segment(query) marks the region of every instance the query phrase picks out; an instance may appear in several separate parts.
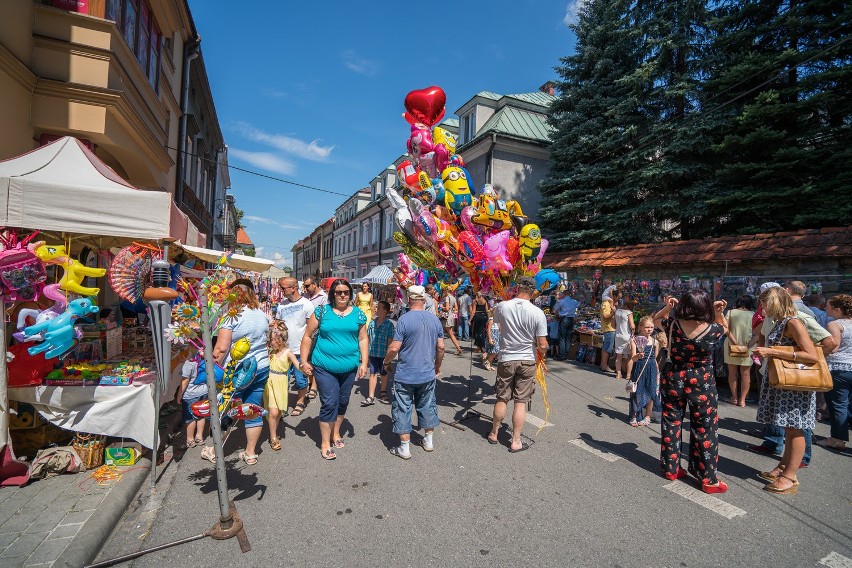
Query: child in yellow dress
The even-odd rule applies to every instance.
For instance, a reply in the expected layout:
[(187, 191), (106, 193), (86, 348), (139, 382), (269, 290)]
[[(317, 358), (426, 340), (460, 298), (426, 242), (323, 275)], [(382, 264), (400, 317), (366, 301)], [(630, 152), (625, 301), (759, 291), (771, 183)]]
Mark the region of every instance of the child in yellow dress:
[(299, 366), (298, 360), (288, 347), (288, 332), (286, 324), (282, 321), (275, 321), (270, 328), (268, 345), (269, 353), (269, 377), (263, 394), (263, 405), (268, 410), (269, 440), (271, 449), (277, 451), (281, 449), (281, 443), (277, 435), (277, 429), (282, 416), (288, 406), (289, 374), (291, 365)]

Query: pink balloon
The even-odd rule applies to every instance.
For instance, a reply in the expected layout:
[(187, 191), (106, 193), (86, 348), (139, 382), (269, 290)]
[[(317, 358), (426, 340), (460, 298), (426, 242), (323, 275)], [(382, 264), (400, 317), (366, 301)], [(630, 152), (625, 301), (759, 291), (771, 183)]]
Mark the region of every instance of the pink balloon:
[(513, 268), (508, 259), (507, 244), (511, 235), (509, 231), (501, 231), (489, 237), (485, 241), (483, 246), (486, 260), (486, 268), (500, 271), (504, 270), (509, 272)]

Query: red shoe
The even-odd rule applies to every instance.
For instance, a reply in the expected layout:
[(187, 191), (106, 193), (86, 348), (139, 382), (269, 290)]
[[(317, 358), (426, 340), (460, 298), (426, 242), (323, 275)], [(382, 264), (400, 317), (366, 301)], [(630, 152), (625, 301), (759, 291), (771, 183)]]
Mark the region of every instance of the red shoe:
[(702, 484), (702, 491), (708, 494), (718, 494), (727, 492), (728, 487), (726, 483), (720, 480), (714, 485), (706, 484)]
[(667, 473), (669, 472), (664, 473), (664, 477), (668, 480), (673, 481), (684, 479), (688, 477), (688, 473), (684, 470), (679, 468), (675, 474)]

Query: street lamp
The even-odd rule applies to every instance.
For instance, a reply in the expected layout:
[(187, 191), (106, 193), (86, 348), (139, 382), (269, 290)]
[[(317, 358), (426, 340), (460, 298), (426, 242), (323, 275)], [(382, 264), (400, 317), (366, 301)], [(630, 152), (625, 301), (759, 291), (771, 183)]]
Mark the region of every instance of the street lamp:
[(214, 202), (214, 211), (220, 205), (219, 213), (217, 217), (221, 223), (221, 233), (216, 234), (216, 236), (222, 244), (225, 249), (233, 248), (236, 240), (236, 235), (230, 231), (230, 214), (233, 203), (233, 195), (226, 194), (223, 199), (216, 199)]

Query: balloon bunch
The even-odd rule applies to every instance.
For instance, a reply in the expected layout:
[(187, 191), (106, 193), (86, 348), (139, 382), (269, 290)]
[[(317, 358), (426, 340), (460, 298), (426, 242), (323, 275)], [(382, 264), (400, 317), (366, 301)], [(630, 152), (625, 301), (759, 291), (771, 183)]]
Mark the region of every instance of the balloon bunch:
[[(478, 189), (461, 156), (456, 153), (456, 137), (446, 129), (436, 125), (445, 114), (446, 95), (440, 87), (432, 86), (425, 89), (411, 91), (406, 97), (404, 118), (410, 123), (410, 135), (406, 144), (409, 157), (397, 166), (398, 188), (388, 188), (387, 193), (399, 231), (394, 233), (394, 239), (404, 251), (399, 255), (400, 267), (394, 270), (394, 278), (402, 287), (429, 282), (458, 287), (464, 272), (475, 290), (508, 297), (510, 287), (519, 276), (537, 276), (549, 242), (542, 237), (540, 227), (525, 216), (518, 201), (503, 201), (490, 183)], [(536, 281), (540, 292), (549, 291), (558, 284), (558, 277), (551, 271)]]

